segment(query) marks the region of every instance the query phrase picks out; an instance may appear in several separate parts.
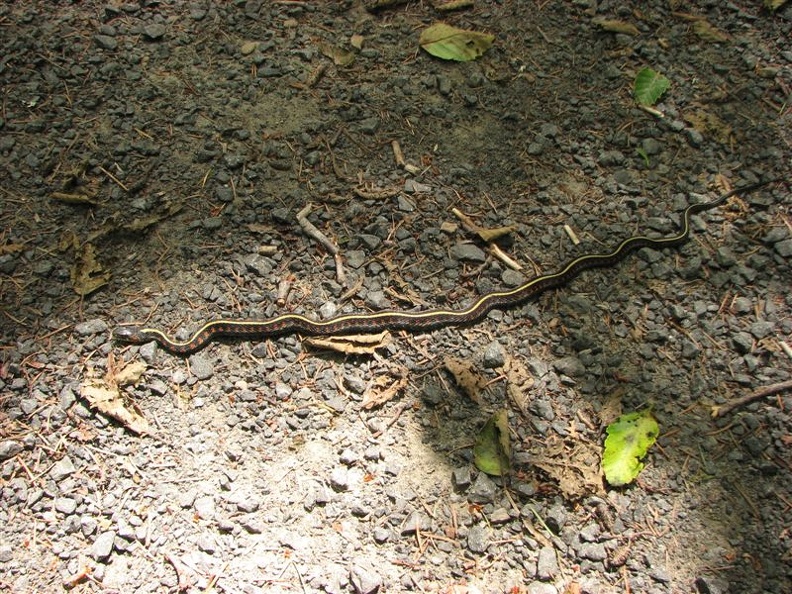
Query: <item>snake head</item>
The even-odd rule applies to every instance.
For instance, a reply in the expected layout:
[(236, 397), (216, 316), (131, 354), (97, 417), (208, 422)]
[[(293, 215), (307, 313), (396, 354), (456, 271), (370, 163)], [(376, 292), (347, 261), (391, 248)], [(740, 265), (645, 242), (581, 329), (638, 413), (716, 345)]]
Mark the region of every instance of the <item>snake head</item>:
[(138, 326), (128, 326), (126, 327), (121, 327), (114, 330), (113, 334), (113, 338), (118, 341), (134, 344), (143, 344), (152, 340), (152, 338), (144, 333), (142, 328)]

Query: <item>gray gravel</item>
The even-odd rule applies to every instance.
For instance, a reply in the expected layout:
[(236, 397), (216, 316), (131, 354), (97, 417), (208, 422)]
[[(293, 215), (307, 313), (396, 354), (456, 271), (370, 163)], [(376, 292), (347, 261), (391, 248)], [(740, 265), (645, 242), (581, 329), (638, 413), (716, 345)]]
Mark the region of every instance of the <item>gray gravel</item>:
[[(0, 352), (0, 575), (0, 588), (15, 592), (200, 592), (519, 592), (774, 593), (792, 591), (792, 470), (789, 463), (792, 399), (788, 389), (713, 419), (710, 408), (792, 378), (792, 329), (788, 90), (792, 82), (792, 4), (771, 14), (755, 2), (686, 7), (729, 38), (710, 42), (664, 1), (643, 2), (640, 11), (611, 2), (489, 3), (441, 16), (457, 26), (495, 33), (495, 46), (474, 63), (444, 63), (416, 49), (418, 31), (439, 17), (427, 2), (367, 11), (366, 3), (248, 2), (7, 3), (0, 7), (3, 102), (0, 124), (2, 345)], [(132, 348), (112, 342), (111, 331), (121, 323), (145, 323), (185, 338), (208, 319), (298, 312), (325, 318), (366, 309), (463, 306), (484, 292), (508, 288), (635, 234), (672, 235), (684, 208), (735, 185), (775, 177), (784, 181), (694, 218), (692, 242), (676, 250), (642, 250), (615, 267), (586, 273), (563, 288), (469, 326), (394, 336), (375, 356), (330, 354), (293, 337), (217, 343), (183, 360), (152, 344)], [(618, 490), (591, 483), (578, 493), (583, 445), (600, 451), (603, 421), (617, 400), (624, 411), (652, 405), (662, 433), (637, 484)], [(484, 422), (501, 407), (508, 410), (514, 456), (510, 477), (488, 477), (473, 466), (472, 442)], [(154, 435), (138, 435), (92, 405), (84, 392), (89, 380), (112, 387), (128, 362), (143, 362), (143, 377), (119, 388), (125, 408), (147, 418)], [(500, 247), (524, 267), (512, 271), (459, 225), (450, 209), (461, 209), (483, 227), (516, 227)], [(631, 78), (647, 65), (673, 80), (654, 117), (634, 105)], [(339, 282), (334, 260), (299, 229), (294, 215), (310, 201), (309, 220), (339, 245), (348, 280)], [(445, 371), (446, 356), (466, 362), (487, 387), (472, 396)], [(594, 16), (636, 25), (639, 35), (614, 34), (593, 23)], [(391, 400), (368, 409), (365, 399), (407, 377)], [(98, 290), (78, 296), (73, 285), (81, 277), (100, 283)], [(400, 143), (408, 167), (394, 163), (392, 141)], [(59, 195), (88, 197), (88, 205), (59, 200)], [(346, 52), (355, 57), (348, 66), (332, 61)], [(582, 240), (573, 246), (564, 224)], [(527, 371), (517, 382), (514, 362)]]

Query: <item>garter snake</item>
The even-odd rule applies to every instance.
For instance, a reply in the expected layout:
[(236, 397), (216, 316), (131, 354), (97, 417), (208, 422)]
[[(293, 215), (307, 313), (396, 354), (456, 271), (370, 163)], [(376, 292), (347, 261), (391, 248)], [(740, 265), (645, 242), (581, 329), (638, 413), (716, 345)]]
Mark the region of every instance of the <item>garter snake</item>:
[(384, 311), (355, 314), (345, 314), (320, 321), (313, 320), (300, 314), (283, 314), (270, 319), (213, 319), (199, 328), (185, 341), (177, 341), (158, 329), (138, 326), (125, 326), (115, 330), (114, 337), (119, 341), (136, 344), (154, 341), (171, 353), (185, 355), (198, 351), (218, 337), (231, 337), (252, 339), (294, 333), (329, 336), (344, 333), (364, 333), (388, 329), (423, 330), (443, 326), (479, 322), (491, 309), (511, 307), (543, 292), (564, 285), (584, 270), (611, 266), (619, 262), (629, 254), (643, 247), (658, 249), (678, 246), (689, 239), (692, 216), (720, 205), (735, 194), (751, 192), (779, 180), (772, 180), (748, 185), (732, 190), (709, 202), (689, 205), (683, 213), (680, 231), (675, 236), (652, 238), (640, 235), (625, 239), (609, 253), (595, 253), (583, 255), (570, 261), (556, 272), (535, 277), (513, 289), (490, 292), (479, 297), (473, 304), (461, 309), (432, 309), (421, 311)]

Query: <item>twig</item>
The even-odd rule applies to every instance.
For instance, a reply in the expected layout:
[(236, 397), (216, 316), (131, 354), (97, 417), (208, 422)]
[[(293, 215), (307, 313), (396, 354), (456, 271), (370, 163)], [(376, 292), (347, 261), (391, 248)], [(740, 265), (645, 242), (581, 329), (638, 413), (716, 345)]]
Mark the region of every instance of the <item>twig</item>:
[(297, 221), (305, 233), (314, 239), (328, 251), (334, 257), (336, 268), (337, 281), (343, 286), (346, 286), (346, 277), (343, 266), (342, 260), (338, 246), (335, 244), (308, 220), (307, 217), (311, 210), (311, 206), (309, 202), (302, 210), (300, 210), (296, 216)]
[(769, 396), (788, 390), (792, 389), (792, 380), (775, 384), (760, 388), (749, 394), (743, 397), (734, 399), (721, 406), (713, 406), (711, 414), (713, 418), (716, 418), (724, 416), (733, 410), (744, 405), (763, 398)]
[(181, 563), (170, 553), (165, 553), (164, 555), (167, 561), (171, 563), (175, 570), (177, 575), (177, 592), (185, 592), (190, 589), (190, 582), (189, 577), (185, 575), (184, 569)]

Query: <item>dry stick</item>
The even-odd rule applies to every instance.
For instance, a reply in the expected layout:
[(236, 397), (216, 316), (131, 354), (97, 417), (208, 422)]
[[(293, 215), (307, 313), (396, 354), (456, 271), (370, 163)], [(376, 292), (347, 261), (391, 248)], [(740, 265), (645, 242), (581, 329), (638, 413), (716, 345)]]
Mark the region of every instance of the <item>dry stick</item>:
[(346, 286), (346, 277), (338, 247), (317, 228), (306, 219), (311, 210), (311, 205), (310, 203), (300, 210), (296, 216), (297, 221), (305, 233), (314, 239), (328, 251), (334, 258), (336, 269), (337, 280), (342, 286)]
[(760, 388), (749, 394), (743, 397), (737, 398), (721, 406), (714, 406), (712, 409), (712, 417), (715, 418), (724, 416), (736, 408), (768, 396), (774, 395), (781, 392), (792, 389), (792, 380), (774, 384)]
[[(462, 226), (469, 232), (481, 238), (481, 227), (476, 224), (471, 218), (456, 208), (452, 208), (452, 212), (460, 221)], [(522, 266), (509, 257), (494, 243), (488, 242), (489, 249), (492, 255), (503, 262), (505, 265), (514, 270), (521, 270)]]

